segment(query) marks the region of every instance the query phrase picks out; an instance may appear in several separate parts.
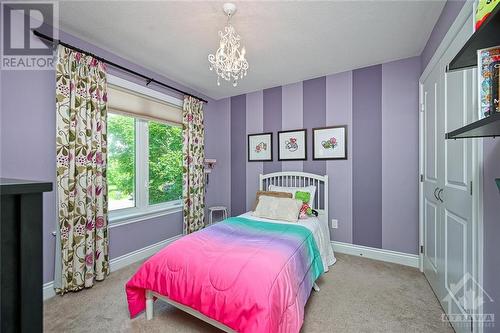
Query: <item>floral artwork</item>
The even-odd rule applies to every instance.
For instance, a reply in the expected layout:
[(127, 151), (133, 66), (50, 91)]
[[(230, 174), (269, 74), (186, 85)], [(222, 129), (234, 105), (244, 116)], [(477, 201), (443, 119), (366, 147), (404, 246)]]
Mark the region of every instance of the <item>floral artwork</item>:
[(263, 142), (260, 142), (255, 148), (255, 152), (258, 154), (266, 151), (267, 149), (267, 144)]
[(93, 286), (94, 282), (102, 280), (109, 274), (108, 241), (107, 154), (107, 86), (105, 64), (90, 56), (59, 46), (56, 70), (56, 178), (58, 229), (58, 249), (60, 254), (56, 263), (57, 274), (54, 283), (56, 292), (62, 294), (69, 291), (75, 291)]
[(317, 128), (313, 129), (313, 159), (316, 160), (343, 159), (347, 159), (347, 125), (342, 126), (334, 126), (322, 128)]
[(328, 140), (322, 141), (321, 145), (322, 143), (323, 148), (328, 149), (334, 149), (336, 148), (338, 144), (337, 143), (337, 139), (334, 137), (333, 137)]
[(293, 152), (298, 150), (297, 138), (293, 137), (291, 137), (286, 141), (285, 142), (285, 147), (289, 152)]
[(278, 160), (282, 161), (285, 160), (307, 160), (307, 147), (306, 132), (305, 128), (300, 130), (296, 130), (282, 131), (278, 132), (278, 144), (279, 148), (278, 155)]
[(248, 135), (248, 162), (257, 161), (272, 161), (272, 133), (263, 133), (261, 134), (252, 134)]

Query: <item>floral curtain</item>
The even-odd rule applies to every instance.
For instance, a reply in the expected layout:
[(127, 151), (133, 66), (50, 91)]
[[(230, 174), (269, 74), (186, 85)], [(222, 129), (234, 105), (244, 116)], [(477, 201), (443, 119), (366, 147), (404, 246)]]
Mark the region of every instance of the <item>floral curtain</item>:
[(63, 294), (68, 291), (76, 291), (93, 285), (95, 281), (103, 280), (109, 273), (108, 246), (107, 182), (106, 177), (107, 149), (106, 124), (107, 118), (106, 71), (105, 64), (90, 56), (59, 46), (56, 73), (56, 141), (57, 167), (56, 174), (58, 225), (55, 288), (57, 293)]
[(194, 232), (204, 227), (205, 196), (204, 171), (204, 135), (203, 112), (203, 102), (187, 95), (184, 99), (183, 112), (183, 199), (184, 205), (183, 216), (184, 224), (183, 222), (184, 233), (187, 234)]

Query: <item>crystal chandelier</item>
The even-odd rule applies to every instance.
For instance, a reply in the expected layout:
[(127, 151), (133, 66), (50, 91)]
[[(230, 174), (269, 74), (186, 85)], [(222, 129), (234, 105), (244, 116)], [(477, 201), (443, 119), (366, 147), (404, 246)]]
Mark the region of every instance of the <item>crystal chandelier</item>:
[(237, 86), (238, 80), (247, 75), (248, 63), (245, 57), (246, 50), (243, 46), (240, 52), (240, 37), (236, 32), (230, 21), (231, 17), (236, 11), (236, 6), (231, 3), (225, 3), (223, 9), (228, 17), (227, 25), (224, 29), (224, 32), (219, 30), (220, 42), (219, 47), (215, 53), (216, 54), (208, 54), (209, 68), (211, 71), (215, 69), (217, 76), (217, 85), (220, 85), (220, 77), (227, 81), (232, 81), (233, 86)]

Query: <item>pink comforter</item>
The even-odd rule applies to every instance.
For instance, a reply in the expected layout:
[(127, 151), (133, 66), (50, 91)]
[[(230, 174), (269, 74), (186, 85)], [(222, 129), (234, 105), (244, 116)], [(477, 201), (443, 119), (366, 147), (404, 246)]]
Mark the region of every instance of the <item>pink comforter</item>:
[(131, 318), (145, 309), (145, 290), (149, 289), (196, 310), (211, 318), (220, 322), (238, 332), (298, 332), (303, 322), (305, 304), (310, 294), (313, 283), (323, 272), (323, 264), (312, 234), (307, 228), (298, 225), (261, 222), (240, 218), (232, 218), (182, 238), (163, 249), (144, 263), (126, 285), (127, 296)]

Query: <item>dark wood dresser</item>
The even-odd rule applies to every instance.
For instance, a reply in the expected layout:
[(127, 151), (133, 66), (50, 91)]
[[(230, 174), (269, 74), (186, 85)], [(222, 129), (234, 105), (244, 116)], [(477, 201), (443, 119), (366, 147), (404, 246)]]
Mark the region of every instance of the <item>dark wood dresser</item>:
[(43, 274), (42, 258), (43, 254), (42, 247), (42, 238), (43, 218), (42, 214), (43, 192), (52, 191), (52, 183), (13, 179), (0, 178), (0, 193), (1, 197), (0, 208), (0, 327), (0, 333), (21, 332), (43, 332), (43, 298), (42, 294)]

